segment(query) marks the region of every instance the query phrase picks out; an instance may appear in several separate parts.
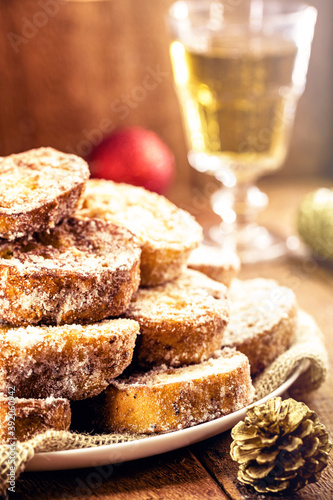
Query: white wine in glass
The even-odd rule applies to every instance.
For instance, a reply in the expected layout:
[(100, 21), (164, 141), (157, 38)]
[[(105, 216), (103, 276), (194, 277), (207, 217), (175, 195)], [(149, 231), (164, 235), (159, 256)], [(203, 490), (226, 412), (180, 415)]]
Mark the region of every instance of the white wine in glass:
[(169, 16), (173, 39), (170, 48), (170, 52), (177, 92), (182, 111), (189, 149), (188, 158), (191, 165), (198, 170), (215, 176), (225, 187), (215, 193), (212, 200), (213, 208), (222, 218), (221, 226), (212, 232), (212, 237), (220, 242), (236, 244), (243, 260), (249, 262), (262, 259), (264, 249), (266, 258), (273, 258), (285, 251), (285, 246), (273, 238), (266, 229), (258, 227), (254, 222), (258, 209), (266, 203), (266, 197), (252, 184), (260, 175), (281, 167), (286, 157), (297, 103), (304, 90), (307, 69), (316, 16), (316, 9), (297, 2), (266, 0), (244, 0), (240, 2), (191, 0), (177, 2), (171, 7)]

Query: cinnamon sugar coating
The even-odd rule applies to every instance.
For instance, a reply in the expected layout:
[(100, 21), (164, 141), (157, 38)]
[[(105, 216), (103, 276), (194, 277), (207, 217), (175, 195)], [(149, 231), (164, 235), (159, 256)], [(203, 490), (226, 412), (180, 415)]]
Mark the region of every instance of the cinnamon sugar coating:
[(198, 248), (194, 249), (189, 258), (187, 265), (189, 268), (203, 273), (212, 279), (220, 282), (229, 287), (233, 278), (235, 278), (240, 269), (240, 260), (236, 253), (230, 250), (221, 249), (210, 245), (201, 244)]
[(184, 364), (197, 363), (211, 356), (214, 351), (221, 348), (225, 328), (229, 319), (229, 307), (226, 295), (227, 290), (225, 286), (196, 271), (186, 269), (178, 279), (160, 286), (149, 288), (140, 288), (133, 298), (124, 316), (139, 321), (141, 334), (138, 338), (135, 354), (138, 364), (143, 367), (161, 364), (172, 366), (178, 366)]
[(139, 325), (134, 321), (123, 319), (115, 319), (89, 325), (70, 325), (54, 327), (50, 326), (18, 328), (0, 327), (0, 393), (8, 394), (10, 387), (15, 387), (15, 396), (22, 398), (39, 398), (56, 397), (78, 400), (94, 396), (103, 391), (114, 378), (121, 374), (131, 361), (136, 338), (139, 332)]
[(297, 325), (297, 305), (295, 296), (292, 290), (278, 285), (277, 281), (258, 278), (244, 281), (234, 280), (229, 290), (230, 308), (230, 322), (226, 329), (223, 341), (224, 346), (235, 347), (249, 358), (252, 376), (255, 376), (268, 366), (281, 354), (288, 349), (295, 338)]
[(199, 364), (174, 368), (168, 368), (164, 366), (157, 367), (146, 373), (139, 373), (130, 377), (117, 379), (98, 397), (82, 403), (89, 405), (95, 428), (108, 432), (153, 433), (174, 431), (206, 422), (238, 410), (253, 402), (254, 391), (251, 381), (249, 363), (247, 358), (243, 354), (231, 349), (223, 349), (217, 356)]
[(97, 217), (118, 223), (129, 229), (137, 236), (142, 247), (141, 266), (141, 286), (155, 286), (177, 278), (181, 273), (192, 250), (197, 247), (202, 238), (202, 229), (190, 214), (178, 208), (164, 197), (141, 188), (125, 184), (101, 180), (90, 180), (87, 184), (82, 208), (78, 213), (86, 217)]
[(12, 325), (19, 326), (33, 324), (54, 324), (91, 323), (113, 316), (117, 316), (125, 311), (133, 294), (138, 288), (140, 276), (140, 248), (134, 236), (127, 229), (102, 220), (70, 218), (49, 231), (34, 235), (11, 242), (0, 240), (0, 318)]
[[(71, 413), (70, 404), (68, 400), (61, 398), (31, 399), (15, 398), (15, 404), (12, 403), (12, 399), (5, 396), (0, 396), (0, 442), (8, 444), (15, 442), (14, 439), (18, 441), (25, 441), (30, 439), (34, 436), (49, 430), (69, 430), (71, 422)], [(15, 412), (15, 421), (12, 420), (13, 408)], [(9, 425), (14, 421), (14, 426)]]
[(88, 165), (83, 159), (71, 154), (62, 153), (52, 148), (40, 148), (0, 158), (0, 237), (11, 240), (53, 227), (66, 217), (72, 215), (77, 207), (86, 182), (89, 177)]

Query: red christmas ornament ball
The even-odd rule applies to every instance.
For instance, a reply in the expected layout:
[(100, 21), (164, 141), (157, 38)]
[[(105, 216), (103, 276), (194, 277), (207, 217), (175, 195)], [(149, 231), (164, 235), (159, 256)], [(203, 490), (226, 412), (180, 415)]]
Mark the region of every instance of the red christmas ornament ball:
[(171, 151), (155, 132), (139, 127), (127, 127), (117, 131), (103, 140), (93, 151), (88, 159), (92, 177), (122, 182), (138, 186), (142, 186), (150, 190), (161, 194), (169, 187), (174, 177), (175, 163), (174, 157)]

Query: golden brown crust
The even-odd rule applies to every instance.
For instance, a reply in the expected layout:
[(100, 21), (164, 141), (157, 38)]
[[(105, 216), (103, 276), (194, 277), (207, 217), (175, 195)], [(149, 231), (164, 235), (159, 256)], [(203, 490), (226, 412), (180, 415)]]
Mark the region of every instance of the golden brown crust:
[(34, 327), (18, 328), (0, 327), (0, 392), (7, 394), (10, 387), (15, 387), (15, 396), (22, 398), (46, 398), (51, 396), (77, 400), (94, 396), (103, 391), (114, 378), (121, 374), (131, 362), (136, 338), (139, 332), (139, 325), (134, 321), (123, 319), (108, 320), (90, 325), (70, 325), (55, 327)]
[(140, 288), (133, 298), (125, 315), (139, 322), (141, 334), (138, 338), (135, 353), (136, 360), (140, 366), (145, 367), (164, 363), (170, 366), (178, 366), (184, 364), (198, 363), (212, 355), (214, 351), (221, 348), (223, 337), (223, 333), (229, 318), (229, 306), (226, 297), (226, 286), (212, 280), (201, 273), (191, 270), (186, 270), (177, 280), (152, 288)]
[(72, 215), (77, 207), (79, 200), (89, 176), (88, 165), (83, 159), (73, 155), (63, 153), (51, 148), (39, 148), (22, 153), (0, 158), (0, 237), (11, 240), (53, 227), (66, 217)]
[(229, 414), (246, 406), (253, 401), (254, 391), (251, 381), (248, 359), (242, 354), (234, 350), (224, 349), (217, 357), (196, 365), (174, 368), (161, 367), (153, 369), (149, 373), (139, 374), (125, 379), (121, 378), (114, 382), (99, 396), (90, 401), (90, 405), (94, 412), (93, 416), (95, 428), (109, 432), (152, 433), (173, 431), (196, 425)]
[(235, 347), (249, 358), (252, 376), (255, 376), (268, 366), (281, 354), (288, 349), (295, 337), (297, 325), (297, 307), (295, 295), (290, 289), (280, 286), (274, 280), (258, 279), (242, 281), (234, 280), (229, 290), (230, 306), (230, 321), (223, 340), (225, 346)]
[(49, 430), (68, 430), (71, 423), (71, 413), (70, 404), (68, 400), (61, 398), (33, 399), (24, 399), (12, 397), (0, 396), (0, 442), (8, 444), (15, 443), (16, 441), (25, 441), (30, 439), (34, 436)]
[(187, 265), (189, 268), (203, 273), (212, 279), (222, 283), (226, 286), (229, 287), (233, 278), (235, 278), (240, 269), (240, 262), (239, 258), (235, 252), (204, 244), (201, 244), (198, 248), (194, 249), (189, 258)]
[(133, 294), (138, 288), (140, 276), (140, 248), (134, 236), (126, 229), (101, 220), (70, 218), (52, 230), (11, 242), (1, 240), (0, 245), (0, 317), (8, 323), (17, 326), (42, 323), (51, 324), (91, 323), (113, 316), (117, 316), (125, 311)]
[(178, 208), (164, 197), (138, 187), (101, 180), (89, 180), (87, 185), (82, 208), (78, 213), (86, 217), (98, 217), (118, 223), (126, 227), (137, 236), (142, 247), (141, 266), (141, 286), (155, 286), (177, 278), (181, 273), (192, 250), (198, 245), (202, 238), (202, 229), (190, 214)]

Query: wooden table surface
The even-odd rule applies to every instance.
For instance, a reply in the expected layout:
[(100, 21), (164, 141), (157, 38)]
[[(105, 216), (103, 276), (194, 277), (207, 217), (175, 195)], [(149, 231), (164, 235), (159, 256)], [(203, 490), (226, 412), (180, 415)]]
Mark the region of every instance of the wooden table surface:
[[(171, 500), (220, 500), (225, 499), (242, 500), (274, 498), (270, 496), (257, 495), (237, 482), (237, 466), (229, 457), (230, 432), (226, 432), (202, 443), (154, 457), (102, 468), (98, 470), (94, 468), (54, 472), (24, 473), (17, 483), (17, 492), (14, 497), (21, 500), (67, 499), (96, 498), (100, 500), (112, 499), (117, 500)], [(263, 263), (242, 269), (241, 278), (261, 277), (278, 279), (281, 284), (286, 284), (294, 289), (301, 307), (313, 314), (324, 334), (331, 364), (333, 360), (333, 270), (320, 266), (312, 259), (290, 259), (286, 261), (271, 263)], [(296, 207), (303, 194), (319, 184), (301, 181), (286, 184), (274, 181), (265, 186), (270, 196), (271, 203), (263, 218), (284, 235), (291, 234)], [(333, 380), (331, 367), (328, 379), (319, 390), (309, 394), (299, 394), (292, 387), (287, 395), (304, 402), (319, 415), (321, 422), (325, 424), (332, 438), (333, 434), (333, 403), (332, 384)], [(329, 466), (325, 469), (319, 482), (308, 486), (292, 496), (284, 496), (285, 499), (310, 500), (318, 499), (325, 500), (333, 500), (333, 451), (330, 457)]]

